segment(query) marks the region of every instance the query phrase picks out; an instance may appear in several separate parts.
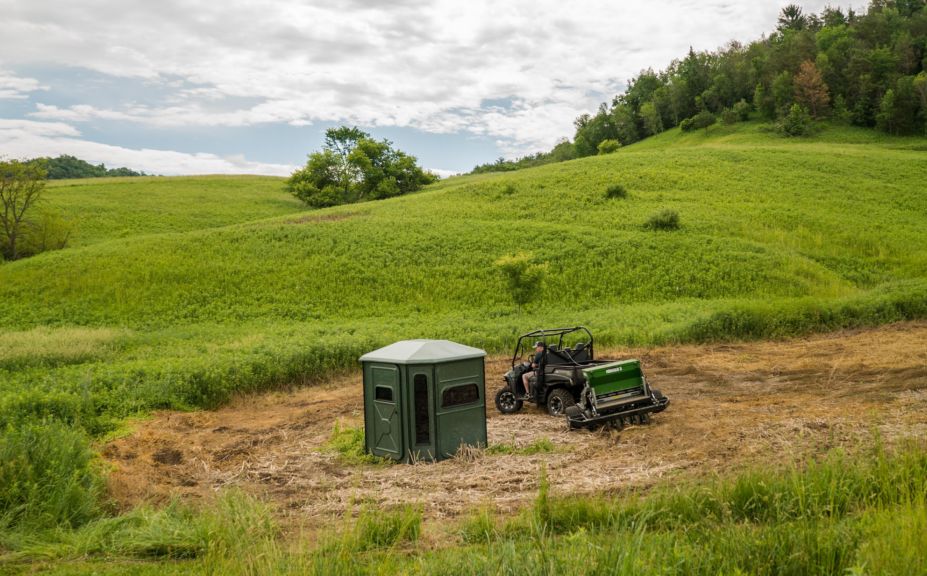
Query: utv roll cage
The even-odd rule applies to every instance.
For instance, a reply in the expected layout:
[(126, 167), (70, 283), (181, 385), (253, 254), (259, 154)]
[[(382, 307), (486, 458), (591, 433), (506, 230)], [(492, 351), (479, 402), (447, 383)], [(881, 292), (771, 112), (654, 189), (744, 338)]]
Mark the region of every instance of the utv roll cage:
[[(512, 361), (513, 369), (529, 348), (533, 348), (533, 342), (539, 340), (546, 344), (545, 364), (568, 365), (578, 366), (582, 363), (594, 360), (594, 341), (592, 333), (585, 326), (577, 326), (573, 327), (537, 330), (521, 335), (518, 339)], [(564, 348), (564, 337), (576, 332), (583, 332), (589, 340), (577, 342), (574, 348)], [(551, 343), (554, 339), (557, 343)]]

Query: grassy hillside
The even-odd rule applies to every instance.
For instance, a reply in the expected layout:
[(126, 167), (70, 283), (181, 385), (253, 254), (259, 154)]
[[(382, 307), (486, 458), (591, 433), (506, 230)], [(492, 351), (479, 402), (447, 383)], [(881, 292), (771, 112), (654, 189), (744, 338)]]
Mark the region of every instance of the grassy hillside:
[(46, 208), (64, 216), (74, 227), (70, 246), (82, 246), (108, 240), (121, 239), (146, 234), (194, 231), (291, 213), (302, 209), (301, 203), (283, 190), (283, 182), (281, 178), (246, 176), (165, 177), (105, 178), (49, 181), (45, 198)]
[[(683, 135), (676, 130), (608, 155), (505, 174), (452, 178), (406, 198), (307, 212), (282, 192), (279, 179), (210, 177), (66, 182), (49, 188), (49, 204), (80, 223), (74, 247), (0, 265), (0, 516), (0, 551), (26, 551), (34, 556), (105, 554), (203, 558), (178, 567), (216, 573), (275, 561), (268, 571), (369, 571), (381, 561), (401, 571), (465, 570), (475, 554), (481, 566), (530, 572), (567, 566), (577, 545), (595, 558), (594, 566), (613, 567), (626, 553), (608, 544), (616, 534), (652, 566), (677, 566), (680, 573), (725, 573), (746, 565), (758, 573), (842, 572), (893, 561), (897, 541), (865, 528), (900, 514), (918, 535), (923, 533), (923, 492), (921, 484), (898, 484), (887, 476), (922, 478), (923, 461), (885, 460), (853, 477), (853, 497), (839, 513), (827, 507), (846, 491), (833, 488), (839, 461), (811, 479), (796, 475), (774, 487), (761, 475), (647, 504), (602, 502), (604, 517), (575, 502), (549, 506), (543, 491), (535, 510), (512, 522), (481, 517), (462, 529), (468, 548), (394, 556), (394, 546), (414, 545), (421, 521), (414, 511), (357, 521), (359, 534), (374, 534), (371, 547), (352, 536), (306, 555), (291, 557), (277, 547), (266, 508), (230, 495), (215, 513), (199, 513), (179, 505), (116, 517), (106, 515), (104, 484), (91, 442), (118, 427), (126, 416), (159, 407), (215, 406), (235, 392), (310, 380), (354, 364), (361, 352), (403, 337), (445, 337), (501, 352), (521, 331), (546, 325), (587, 324), (602, 343), (650, 343), (774, 337), (927, 316), (927, 166), (924, 139), (883, 138), (862, 130), (833, 127), (812, 139), (789, 141), (748, 124)], [(516, 308), (494, 263), (501, 256), (525, 251), (548, 266), (548, 276), (529, 307)], [(643, 223), (663, 208), (678, 211), (683, 225), (676, 231), (648, 231)], [(223, 565), (224, 545), (259, 552), (236, 566)], [(625, 199), (606, 199), (605, 190), (618, 183), (630, 192)], [(827, 506), (806, 508), (810, 487)], [(631, 562), (626, 571), (640, 573), (643, 565)], [(897, 550), (919, 550), (903, 540)], [(727, 515), (745, 505), (746, 516)], [(273, 549), (255, 547), (256, 537)]]
[[(213, 405), (235, 390), (312, 377), (329, 368), (352, 365), (363, 351), (399, 338), (445, 337), (502, 351), (519, 331), (551, 324), (588, 324), (603, 342), (657, 343), (666, 341), (769, 337), (927, 315), (927, 251), (917, 248), (927, 245), (927, 164), (923, 159), (924, 139), (884, 139), (862, 130), (834, 127), (812, 140), (777, 138), (750, 124), (684, 135), (675, 130), (612, 154), (507, 174), (452, 178), (417, 194), (386, 201), (259, 219), (293, 210), (293, 203), (279, 192), (279, 180), (240, 178), (152, 179), (130, 184), (111, 181), (53, 191), (53, 201), (82, 215), (86, 245), (0, 266), (0, 332), (0, 422), (46, 414), (97, 429), (100, 415), (120, 416), (149, 407)], [(550, 271), (535, 303), (522, 311), (514, 307), (493, 261), (516, 251), (528, 251)], [(683, 227), (670, 233), (644, 230), (646, 218), (665, 207), (678, 211)], [(604, 190), (613, 183), (626, 186), (629, 198), (606, 200)]]

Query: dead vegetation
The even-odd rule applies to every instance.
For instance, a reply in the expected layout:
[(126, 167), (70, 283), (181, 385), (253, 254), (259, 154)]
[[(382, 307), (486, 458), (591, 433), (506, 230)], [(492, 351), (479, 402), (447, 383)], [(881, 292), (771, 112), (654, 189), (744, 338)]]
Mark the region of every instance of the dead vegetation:
[[(927, 439), (927, 323), (921, 322), (779, 342), (608, 351), (608, 356), (640, 356), (652, 383), (672, 399), (671, 407), (648, 426), (628, 428), (621, 432), (568, 432), (565, 423), (533, 408), (505, 417), (488, 407), (489, 444), (504, 449), (464, 450), (456, 458), (435, 464), (398, 465), (346, 464), (326, 446), (336, 422), (344, 426), (363, 426), (359, 373), (338, 377), (326, 385), (239, 398), (229, 406), (213, 412), (162, 412), (138, 426), (134, 433), (105, 445), (104, 456), (112, 465), (110, 490), (117, 503), (126, 508), (143, 501), (162, 502), (174, 495), (201, 498), (233, 485), (273, 501), (283, 518), (310, 526), (323, 525), (363, 502), (384, 506), (418, 502), (428, 517), (448, 517), (489, 505), (500, 511), (516, 508), (536, 495), (539, 468), (546, 463), (554, 495), (644, 489), (656, 483), (748, 467), (798, 461), (841, 446), (853, 450), (872, 441), (876, 435), (889, 444), (910, 437)], [(493, 358), (487, 366), (488, 395), (494, 395), (509, 359)]]

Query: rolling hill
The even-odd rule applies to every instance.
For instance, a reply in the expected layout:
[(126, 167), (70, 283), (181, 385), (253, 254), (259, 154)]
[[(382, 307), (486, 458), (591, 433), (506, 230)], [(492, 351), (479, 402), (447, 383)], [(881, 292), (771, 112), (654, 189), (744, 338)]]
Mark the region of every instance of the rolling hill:
[[(328, 445), (361, 438), (362, 428), (342, 428), (338, 405), (356, 420), (350, 373), (321, 388), (330, 405), (324, 409), (314, 393), (264, 395), (265, 413), (298, 418), (254, 429), (238, 425), (255, 415), (252, 396), (230, 426), (210, 425), (210, 416), (163, 413), (120, 444), (106, 441), (127, 433), (127, 417), (162, 408), (216, 407), (238, 393), (329, 379), (371, 348), (402, 338), (445, 337), (503, 353), (518, 333), (540, 326), (586, 323), (605, 346), (768, 339), (927, 317), (927, 166), (924, 139), (894, 138), (834, 125), (812, 139), (784, 139), (750, 123), (684, 134), (676, 129), (614, 153), (504, 174), (453, 177), (410, 196), (315, 211), (306, 210), (284, 192), (282, 179), (245, 177), (153, 178), (58, 182), (48, 188), (46, 203), (78, 223), (71, 248), (0, 265), (0, 560), (11, 568), (59, 570), (63, 573), (316, 573), (509, 571), (516, 573), (562, 572), (584, 560), (615, 573), (734, 573), (745, 565), (762, 574), (843, 573), (857, 565), (899, 575), (922, 559), (924, 450), (883, 451), (879, 439), (860, 441), (868, 456), (828, 454), (824, 447), (851, 443), (865, 418), (889, 411), (920, 415), (923, 329), (917, 324), (849, 335), (860, 351), (874, 338), (885, 348), (855, 353), (849, 386), (869, 390), (845, 406), (846, 391), (829, 386), (849, 351), (839, 334), (829, 338), (840, 356), (808, 354), (806, 341), (783, 344), (795, 370), (783, 374), (778, 351), (756, 373), (757, 351), (729, 346), (664, 350), (655, 371), (681, 405), (654, 438), (667, 438), (667, 458), (684, 460), (670, 442), (679, 434), (697, 437), (728, 460), (745, 439), (788, 448), (780, 457), (788, 463), (796, 434), (822, 462), (811, 466), (749, 472), (713, 483), (687, 480), (672, 489), (662, 484), (644, 496), (550, 498), (546, 463), (589, 455), (590, 438), (505, 445), (512, 424), (502, 421), (494, 445), (475, 460), (447, 461), (454, 470), (486, 467), (494, 457), (518, 467), (521, 482), (540, 467), (536, 502), (500, 517), (486, 510), (450, 523), (428, 521), (427, 551), (419, 545), (424, 517), (414, 506), (366, 507), (313, 550), (288, 551), (270, 506), (246, 492), (227, 488), (205, 507), (179, 500), (157, 510), (143, 504), (117, 515), (102, 470), (119, 462), (153, 467), (155, 474), (210, 493), (223, 466), (236, 479), (245, 465), (227, 457), (289, 437), (301, 458), (317, 458), (342, 481), (372, 471), (333, 463)], [(521, 251), (548, 267), (533, 303), (516, 307), (495, 261)], [(723, 402), (738, 406), (742, 433), (725, 435), (699, 416)], [(174, 448), (162, 470), (163, 436), (178, 426), (182, 450), (198, 450), (205, 480), (191, 476), (183, 451)], [(663, 209), (678, 212), (681, 228), (662, 232), (644, 224)], [(916, 434), (921, 420), (909, 418), (886, 435), (892, 442)], [(701, 372), (694, 366), (704, 354), (733, 369)], [(823, 397), (832, 403), (828, 419), (809, 419)], [(599, 433), (594, 441), (609, 455), (615, 439)], [(542, 430), (556, 425), (542, 415), (524, 414)], [(623, 185), (628, 197), (608, 199), (606, 189)], [(196, 447), (196, 425), (214, 444)], [(234, 431), (247, 448), (221, 442)], [(778, 426), (754, 411), (777, 411)], [(850, 429), (842, 420), (845, 410), (858, 412)], [(383, 470), (412, 487), (404, 471)], [(326, 483), (300, 476), (327, 494)], [(310, 404), (325, 417), (306, 416)]]
[[(39, 414), (106, 428), (98, 419), (159, 407), (213, 406), (226, 400), (231, 392), (314, 378), (330, 369), (351, 366), (361, 352), (399, 338), (446, 337), (501, 352), (524, 329), (555, 324), (587, 324), (602, 342), (638, 344), (771, 337), (927, 316), (927, 197), (923, 139), (886, 138), (870, 131), (833, 126), (815, 139), (783, 139), (754, 123), (685, 134), (675, 130), (612, 154), (511, 173), (450, 178), (416, 195), (316, 211), (299, 211), (279, 179), (210, 177), (66, 182), (48, 189), (49, 203), (80, 219), (74, 248), (0, 266), (0, 332), (1, 422)], [(521, 250), (549, 267), (536, 301), (524, 309), (516, 308), (493, 261)], [(676, 231), (646, 231), (644, 221), (662, 208), (678, 211), (682, 226)], [(623, 184), (630, 193), (626, 199), (605, 199), (607, 186)]]

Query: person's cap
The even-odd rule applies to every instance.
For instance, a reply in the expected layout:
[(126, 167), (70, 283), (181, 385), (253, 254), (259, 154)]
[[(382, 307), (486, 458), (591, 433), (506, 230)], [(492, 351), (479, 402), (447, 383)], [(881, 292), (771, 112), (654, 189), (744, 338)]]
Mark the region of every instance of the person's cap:
[(534, 347), (538, 347), (539, 346), (544, 347), (545, 345), (546, 344), (542, 341), (537, 341), (536, 343), (535, 341)]

